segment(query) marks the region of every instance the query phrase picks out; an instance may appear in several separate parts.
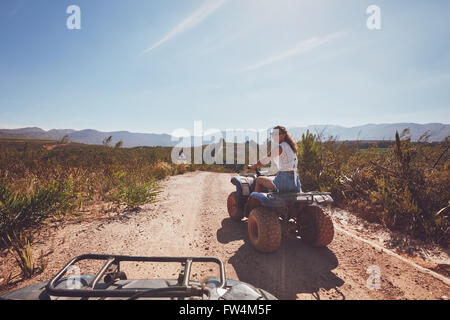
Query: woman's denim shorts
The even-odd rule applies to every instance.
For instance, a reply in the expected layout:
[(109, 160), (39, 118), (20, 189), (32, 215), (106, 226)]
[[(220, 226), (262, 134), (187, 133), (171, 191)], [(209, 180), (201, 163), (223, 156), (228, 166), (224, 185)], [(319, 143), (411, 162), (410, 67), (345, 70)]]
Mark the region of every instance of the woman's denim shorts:
[(277, 175), (273, 181), (273, 183), (278, 191), (278, 192), (283, 193), (288, 193), (301, 192), (301, 185), (298, 174), (296, 172), (295, 174), (287, 172), (281, 171), (279, 171)]

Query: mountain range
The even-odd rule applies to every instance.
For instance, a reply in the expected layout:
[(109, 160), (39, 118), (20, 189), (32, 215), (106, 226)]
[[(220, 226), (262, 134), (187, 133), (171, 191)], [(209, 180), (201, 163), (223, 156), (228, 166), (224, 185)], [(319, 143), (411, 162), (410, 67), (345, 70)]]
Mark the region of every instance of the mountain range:
[[(306, 127), (288, 127), (287, 129), (296, 140), (300, 139), (302, 134), (308, 130), (315, 134), (321, 134), (325, 139), (331, 136), (340, 141), (353, 140), (394, 140), (396, 130), (400, 133), (405, 129), (409, 129), (409, 134), (412, 140), (416, 141), (425, 133), (430, 134), (429, 141), (441, 141), (450, 135), (450, 125), (438, 123), (423, 124), (411, 123), (397, 123), (395, 124), (368, 124), (349, 128), (340, 126), (330, 125), (313, 125)], [(87, 144), (101, 144), (106, 137), (113, 136), (112, 144), (122, 140), (124, 147), (149, 146), (176, 146), (180, 140), (168, 134), (138, 133), (134, 133), (126, 131), (108, 132), (103, 132), (91, 129), (82, 130), (60, 129), (45, 130), (35, 127), (30, 128), (12, 129), (0, 129), (0, 137), (7, 138), (30, 138), (39, 139), (58, 140), (62, 139), (65, 135), (69, 136), (70, 141)], [(251, 139), (255, 135), (255, 131), (245, 130), (235, 130), (233, 133), (236, 142), (244, 142)], [(203, 137), (203, 143), (206, 143), (212, 139), (212, 135)], [(226, 141), (230, 141), (222, 131), (219, 135), (224, 137)], [(192, 136), (189, 140), (193, 141)]]

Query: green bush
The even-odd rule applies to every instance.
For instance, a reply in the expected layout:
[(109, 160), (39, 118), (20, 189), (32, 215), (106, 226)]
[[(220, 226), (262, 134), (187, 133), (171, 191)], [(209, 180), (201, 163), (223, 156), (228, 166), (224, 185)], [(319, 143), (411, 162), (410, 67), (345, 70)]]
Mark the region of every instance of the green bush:
[[(44, 256), (42, 251), (35, 265), (31, 250), (31, 241), (30, 237), (21, 231), (17, 232), (14, 232), (10, 235), (7, 236), (7, 242), (4, 238), (4, 242), (7, 246), (9, 251), (14, 257), (18, 265), (22, 272), (22, 278), (25, 279), (32, 277), (33, 275), (41, 273), (45, 269), (47, 261), (45, 261)], [(15, 276), (10, 278), (8, 282), (19, 275)]]
[(162, 179), (168, 176), (172, 175), (173, 170), (172, 166), (169, 163), (161, 161), (153, 165), (152, 169), (151, 170), (152, 175), (157, 179)]
[(10, 187), (4, 184), (0, 184), (0, 236), (5, 240), (8, 236), (12, 236), (15, 231), (26, 229), (37, 225), (47, 218), (66, 214), (72, 212), (77, 206), (77, 198), (73, 195), (71, 182), (64, 182), (52, 181), (48, 186), (39, 186), (29, 194), (17, 192), (13, 192)]
[(450, 199), (449, 138), (440, 143), (430, 143), (425, 140), (411, 143), (406, 130), (402, 135), (396, 133), (396, 141), (379, 148), (377, 144), (360, 150), (358, 143), (347, 143), (337, 142), (332, 138), (322, 142), (319, 136), (306, 132), (299, 143), (299, 173), (304, 191), (318, 190), (331, 192), (338, 205), (353, 209), (362, 217), (368, 220), (381, 222), (389, 228), (404, 231), (415, 237), (433, 240), (447, 246), (449, 242), (450, 218), (446, 209), (439, 213), (441, 208), (447, 207)]
[[(90, 211), (91, 206), (114, 199), (119, 203), (134, 209), (140, 205), (152, 200), (157, 187), (155, 179), (160, 179), (173, 173), (175, 167), (170, 164), (171, 147), (112, 148), (107, 146), (86, 145), (71, 143), (55, 148), (50, 148), (57, 142), (28, 140), (27, 141), (5, 140), (0, 139), (0, 237), (7, 241), (7, 235), (12, 236), (14, 232), (20, 232), (35, 228), (48, 218), (60, 218), (78, 209)], [(118, 179), (116, 172), (125, 172), (126, 179)]]
[(112, 201), (119, 205), (125, 205), (127, 210), (136, 210), (140, 206), (149, 202), (153, 201), (157, 195), (160, 191), (158, 185), (153, 180), (147, 181), (137, 181), (134, 177), (130, 175), (125, 172), (119, 172), (115, 174), (118, 183), (116, 189), (111, 193), (110, 198)]
[(432, 149), (429, 144), (413, 144), (408, 137), (401, 139), (397, 132), (395, 144), (385, 155), (374, 162), (374, 171), (376, 186), (371, 194), (370, 202), (381, 207), (381, 220), (390, 227), (406, 231), (418, 237), (425, 237), (444, 240), (448, 234), (450, 223), (449, 217), (441, 216), (437, 218), (436, 213), (442, 208), (448, 205), (450, 185), (448, 166), (448, 156), (442, 165), (435, 164), (440, 149), (444, 149), (448, 141)]
[(298, 160), (299, 174), (302, 185), (303, 190), (308, 191), (316, 190), (316, 191), (320, 189), (320, 177), (322, 170), (323, 163), (322, 162), (322, 145), (317, 136), (307, 131), (306, 134), (302, 134), (302, 138), (299, 144), (298, 153)]

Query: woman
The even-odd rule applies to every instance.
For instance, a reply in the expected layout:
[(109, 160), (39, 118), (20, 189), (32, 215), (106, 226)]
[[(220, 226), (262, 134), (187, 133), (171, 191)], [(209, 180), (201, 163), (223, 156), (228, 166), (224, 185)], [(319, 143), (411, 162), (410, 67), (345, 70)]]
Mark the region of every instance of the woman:
[(276, 137), (275, 133), (278, 132), (278, 150), (274, 149), (265, 157), (249, 168), (252, 169), (266, 165), (272, 160), (278, 160), (278, 167), (279, 171), (274, 180), (268, 177), (261, 176), (257, 178), (255, 189), (256, 192), (261, 192), (264, 188), (271, 191), (275, 190), (281, 193), (297, 192), (301, 192), (301, 186), (297, 171), (297, 165), (298, 161), (297, 156), (297, 144), (288, 133), (285, 127), (277, 125), (271, 135), (273, 141)]

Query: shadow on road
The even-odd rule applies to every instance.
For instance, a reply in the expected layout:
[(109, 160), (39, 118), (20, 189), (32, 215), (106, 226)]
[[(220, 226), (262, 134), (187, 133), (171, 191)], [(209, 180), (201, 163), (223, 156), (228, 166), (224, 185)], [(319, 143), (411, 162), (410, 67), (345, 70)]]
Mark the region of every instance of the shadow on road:
[(345, 282), (331, 271), (339, 265), (337, 258), (332, 251), (327, 248), (314, 248), (303, 243), (300, 238), (283, 237), (282, 244), (278, 251), (268, 254), (258, 253), (252, 246), (248, 238), (247, 223), (234, 221), (229, 218), (222, 220), (222, 228), (217, 231), (217, 238), (220, 243), (227, 243), (238, 240), (244, 240), (244, 244), (240, 247), (228, 261), (234, 268), (240, 280), (261, 288), (275, 295), (280, 299), (297, 299), (297, 294), (306, 293), (312, 294), (316, 299), (320, 299), (318, 292), (321, 288), (328, 290), (334, 289), (343, 300), (345, 296), (337, 289)]

